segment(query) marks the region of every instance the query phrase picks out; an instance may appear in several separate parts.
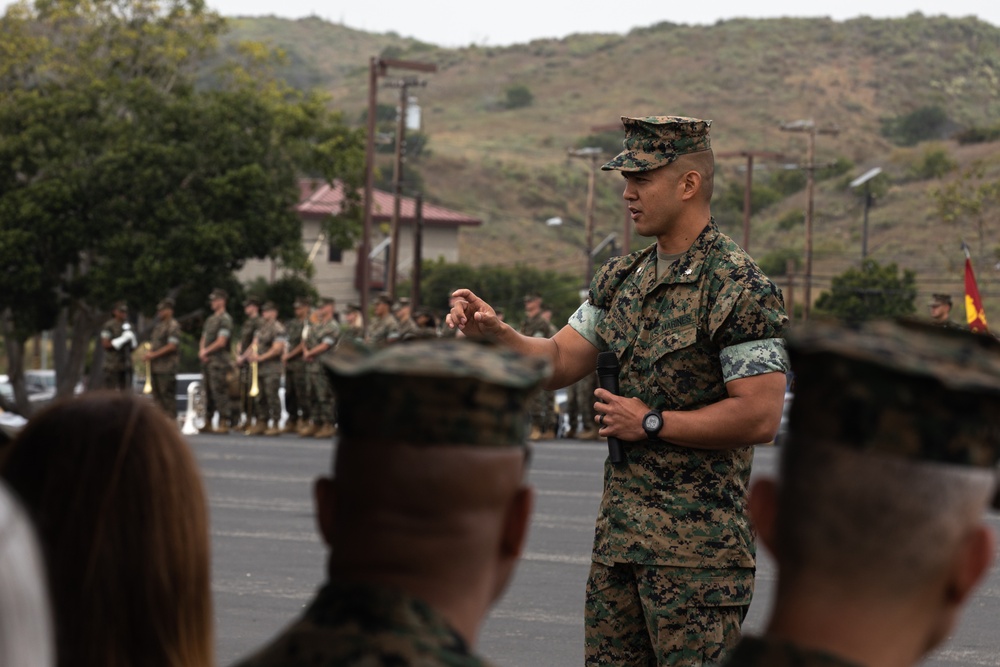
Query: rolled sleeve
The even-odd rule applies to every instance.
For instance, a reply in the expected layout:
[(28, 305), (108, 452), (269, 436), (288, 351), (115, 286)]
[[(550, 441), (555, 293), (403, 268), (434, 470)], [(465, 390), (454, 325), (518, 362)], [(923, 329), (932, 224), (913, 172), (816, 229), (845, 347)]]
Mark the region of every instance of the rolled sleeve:
[(596, 332), (597, 325), (604, 319), (606, 311), (597, 307), (588, 301), (583, 303), (569, 318), (568, 324), (596, 348), (600, 351), (606, 350), (607, 346), (604, 340), (599, 337)]
[(720, 359), (725, 382), (748, 377), (774, 372), (780, 372), (787, 373), (790, 367), (784, 339), (780, 338), (769, 338), (760, 340), (750, 341), (730, 346), (721, 350)]

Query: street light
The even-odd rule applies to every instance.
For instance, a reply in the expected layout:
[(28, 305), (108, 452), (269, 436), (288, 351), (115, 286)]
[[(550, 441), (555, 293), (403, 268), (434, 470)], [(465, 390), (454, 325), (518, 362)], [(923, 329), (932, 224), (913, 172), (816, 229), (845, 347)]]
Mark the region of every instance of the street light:
[(602, 160), (603, 149), (597, 147), (586, 147), (578, 149), (570, 149), (567, 155), (590, 160), (591, 166), (588, 181), (588, 188), (586, 210), (585, 258), (584, 276), (585, 284), (589, 286), (592, 278), (593, 265), (592, 256), (594, 217), (595, 182), (598, 165)]
[(870, 181), (883, 172), (880, 166), (872, 169), (850, 182), (850, 187), (855, 188), (864, 185), (864, 197), (865, 195), (863, 222), (862, 249), (862, 261), (867, 257), (868, 225), (869, 211), (873, 198), (870, 189)]

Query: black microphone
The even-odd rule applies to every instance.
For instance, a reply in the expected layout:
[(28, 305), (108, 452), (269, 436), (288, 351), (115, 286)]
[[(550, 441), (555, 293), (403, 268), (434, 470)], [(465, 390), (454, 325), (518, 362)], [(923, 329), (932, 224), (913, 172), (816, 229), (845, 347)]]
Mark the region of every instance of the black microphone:
[[(619, 362), (614, 351), (605, 351), (598, 353), (596, 369), (600, 388), (604, 389), (616, 395), (619, 391)], [(624, 451), (621, 441), (616, 437), (608, 436), (609, 459), (611, 463), (620, 463), (625, 461)]]

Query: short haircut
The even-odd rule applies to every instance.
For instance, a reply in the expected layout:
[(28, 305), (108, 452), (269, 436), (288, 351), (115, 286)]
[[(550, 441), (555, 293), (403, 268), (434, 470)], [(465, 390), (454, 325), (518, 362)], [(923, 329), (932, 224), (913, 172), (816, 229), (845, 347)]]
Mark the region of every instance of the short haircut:
[(803, 574), (820, 575), (832, 582), (843, 581), (892, 595), (906, 595), (940, 572), (967, 530), (981, 521), (995, 484), (994, 473), (989, 469), (909, 460), (883, 454), (857, 451), (838, 444), (797, 442), (786, 445), (783, 452), (774, 545), (780, 558), (782, 584), (787, 585)]

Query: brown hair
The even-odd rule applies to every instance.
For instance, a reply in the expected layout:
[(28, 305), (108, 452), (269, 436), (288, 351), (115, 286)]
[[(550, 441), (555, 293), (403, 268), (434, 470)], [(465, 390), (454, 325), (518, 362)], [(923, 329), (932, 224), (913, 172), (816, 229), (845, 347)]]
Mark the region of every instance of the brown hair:
[(59, 667), (127, 667), (140, 664), (151, 667), (209, 667), (213, 662), (213, 643), (208, 523), (205, 495), (193, 455), (179, 431), (150, 401), (131, 394), (98, 391), (54, 404), (33, 418), (16, 439), (1, 472), (33, 517), (46, 558), (55, 619)]

